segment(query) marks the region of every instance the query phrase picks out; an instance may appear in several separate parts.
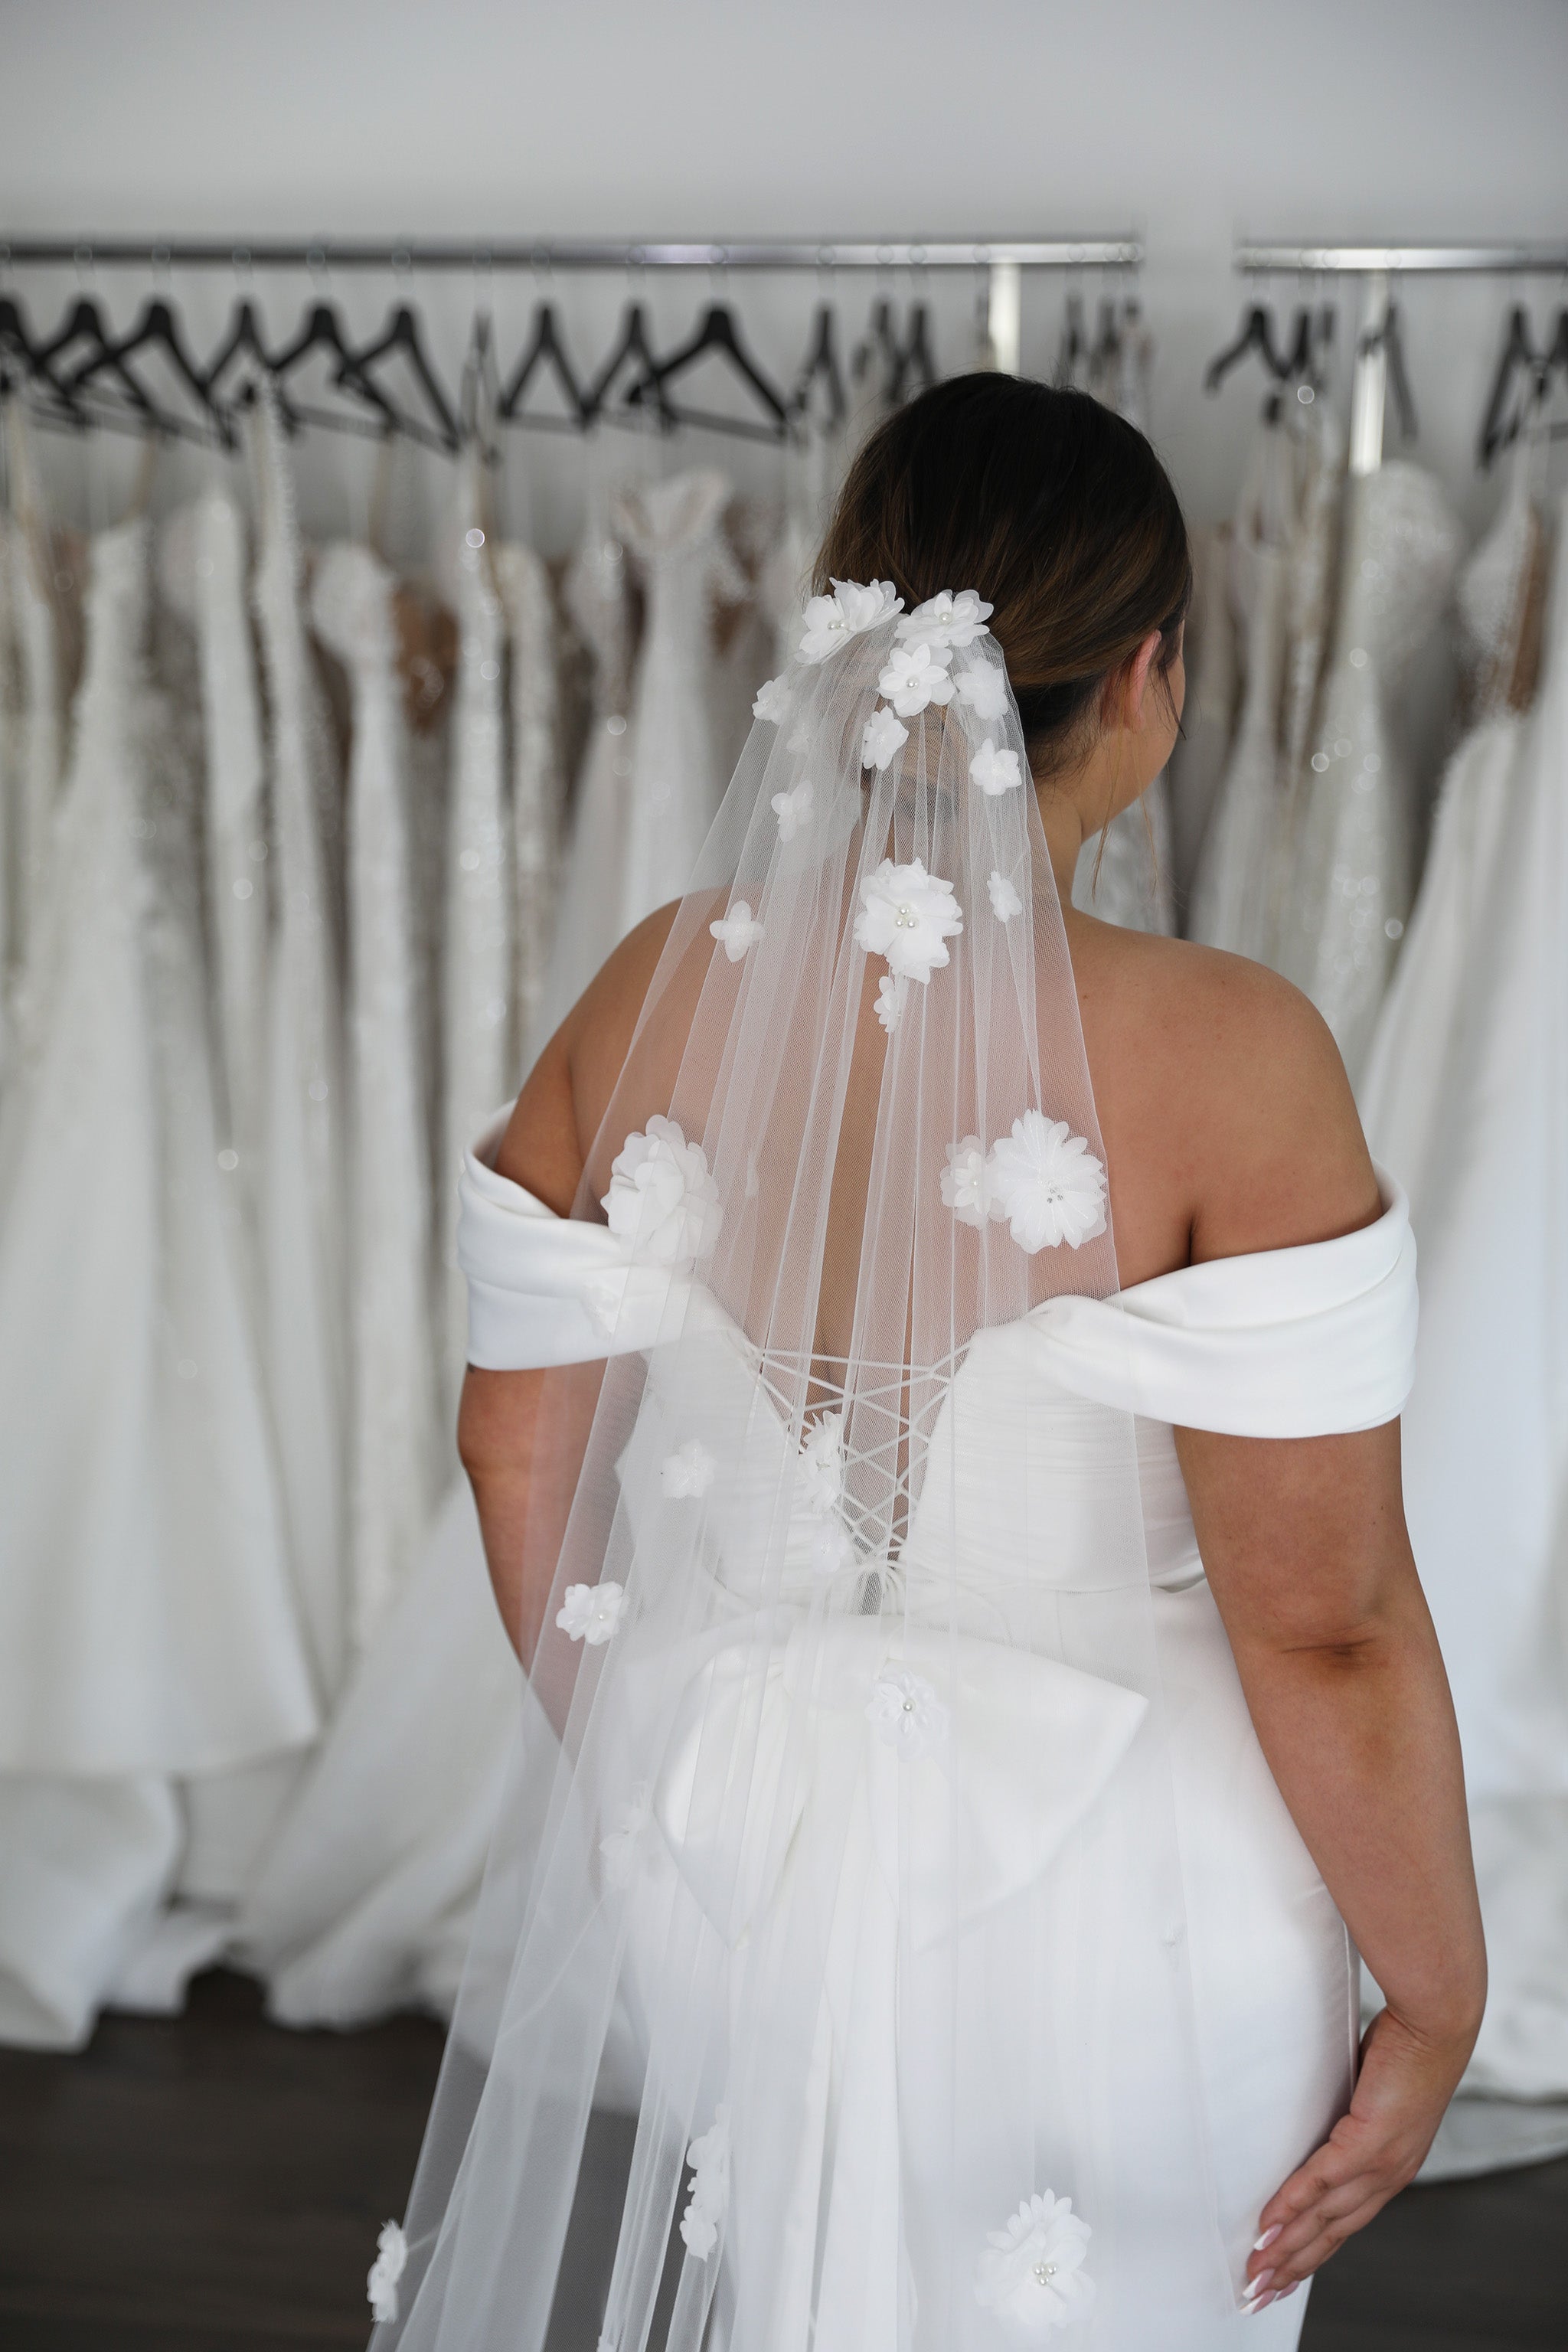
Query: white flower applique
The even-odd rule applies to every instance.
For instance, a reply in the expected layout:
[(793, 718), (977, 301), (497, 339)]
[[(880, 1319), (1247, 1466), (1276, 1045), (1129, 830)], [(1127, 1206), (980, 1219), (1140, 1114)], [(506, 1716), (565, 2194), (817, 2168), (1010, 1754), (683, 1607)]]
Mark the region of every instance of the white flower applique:
[(663, 1265), (689, 1265), (712, 1254), (723, 1218), (717, 1188), (700, 1145), (688, 1141), (678, 1122), (657, 1114), (649, 1118), (647, 1130), (631, 1132), (613, 1164), (610, 1189), (602, 1201), (609, 1226), (629, 1257)]
[(1008, 703), (1007, 683), (1004, 668), (990, 661), (977, 660), (964, 666), (956, 675), (955, 687), (959, 701), (981, 721), (988, 723), (1005, 717)]
[(834, 580), (832, 594), (810, 598), (804, 611), (805, 631), (798, 648), (801, 660), (816, 665), (838, 651), (852, 636), (876, 626), (902, 611), (902, 602), (889, 582), (875, 582), (868, 585)]
[(709, 924), (711, 936), (722, 944), (730, 962), (739, 961), (763, 935), (763, 925), (753, 915), (749, 902), (736, 899), (726, 916), (715, 919)]
[(777, 819), (780, 841), (787, 845), (807, 824), (812, 813), (815, 796), (813, 782), (807, 778), (788, 790), (772, 796), (770, 804)]
[(885, 772), (896, 753), (909, 739), (909, 730), (891, 711), (879, 707), (867, 721), (863, 731), (861, 764), (863, 768), (874, 768), (879, 772)]
[(781, 677), (766, 680), (757, 693), (752, 705), (752, 714), (757, 719), (779, 725), (787, 714), (790, 705), (790, 696), (785, 678)]
[(998, 919), (1005, 925), (1022, 910), (1023, 900), (1015, 884), (998, 870), (994, 869), (989, 877), (987, 887), (992, 909)]
[(898, 624), (897, 635), (914, 641), (923, 641), (931, 646), (962, 648), (988, 634), (986, 625), (994, 608), (972, 589), (959, 592), (943, 592), (920, 604)]
[(952, 700), (955, 684), (948, 673), (953, 656), (950, 648), (917, 641), (896, 645), (879, 677), (879, 687), (900, 719), (914, 717), (932, 703), (944, 706)]
[(927, 983), (933, 970), (950, 961), (944, 940), (962, 934), (963, 918), (950, 881), (929, 874), (922, 861), (918, 858), (900, 866), (887, 858), (860, 885), (861, 908), (854, 925), (854, 941), (866, 952), (885, 955), (891, 972)]
[(927, 1754), (945, 1744), (950, 1720), (949, 1711), (930, 1682), (905, 1668), (889, 1664), (874, 1681), (865, 1717), (878, 1735), (907, 1760)]
[(970, 1136), (948, 1147), (948, 1164), (941, 1178), (942, 1198), (959, 1222), (980, 1229), (993, 1213), (990, 1199), (988, 1168), (984, 1147), (977, 1137)]
[(1022, 776), (1018, 754), (1011, 749), (999, 749), (988, 736), (971, 758), (970, 779), (987, 797), (996, 797), (1021, 785)]
[(650, 1793), (647, 1784), (638, 1784), (614, 1825), (599, 1842), (605, 1885), (615, 1891), (625, 1891), (637, 1876), (646, 1833), (652, 1819)]
[(1103, 1165), (1089, 1150), (1086, 1138), (1072, 1135), (1065, 1121), (1051, 1121), (1032, 1108), (1015, 1120), (1010, 1136), (996, 1141), (988, 1158), (991, 1214), (1006, 1220), (1014, 1241), (1028, 1254), (1064, 1244), (1075, 1249), (1105, 1232), (1107, 1187)]
[(606, 1579), (595, 1585), (574, 1584), (565, 1588), (563, 1608), (558, 1612), (554, 1623), (573, 1640), (584, 1640), (588, 1646), (601, 1646), (608, 1643), (618, 1627), (626, 1608), (626, 1594), (621, 1583)]
[(706, 1495), (712, 1484), (717, 1469), (716, 1458), (699, 1439), (692, 1438), (662, 1460), (660, 1473), (662, 1491), (667, 1497), (674, 1499), (699, 1498)]
[(841, 1410), (821, 1412), (805, 1433), (801, 1451), (803, 1495), (807, 1509), (818, 1517), (826, 1517), (838, 1510), (844, 1493), (846, 1460), (844, 1442), (844, 1415)]
[(399, 2315), (398, 2284), (406, 2266), (408, 2252), (407, 2241), (400, 2225), (392, 2220), (384, 2224), (378, 2235), (376, 2257), (367, 2275), (367, 2296), (374, 2322), (381, 2325), (395, 2322)]
[(882, 976), (879, 982), (876, 1010), (877, 1018), (889, 1036), (895, 1033), (906, 1003), (909, 983), (906, 975), (888, 973)]
[(713, 2251), (727, 2208), (730, 2184), (731, 2144), (728, 2106), (721, 2102), (716, 2108), (712, 2126), (690, 2144), (687, 2153), (694, 2176), (689, 2200), (679, 2224), (680, 2235), (690, 2253), (705, 2262)]
[(974, 2290), (980, 2306), (1039, 2336), (1085, 2316), (1095, 2298), (1095, 2286), (1082, 2267), (1091, 2230), (1072, 2210), (1071, 2200), (1047, 2191), (1026, 2198), (1004, 2229), (987, 2233), (987, 2246), (978, 2259)]

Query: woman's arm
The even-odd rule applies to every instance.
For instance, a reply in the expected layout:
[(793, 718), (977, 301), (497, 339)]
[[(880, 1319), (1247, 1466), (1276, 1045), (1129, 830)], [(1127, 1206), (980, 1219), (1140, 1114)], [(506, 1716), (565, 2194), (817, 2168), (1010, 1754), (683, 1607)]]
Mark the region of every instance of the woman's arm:
[(1470, 1853), (1458, 1739), (1444, 1668), (1410, 1549), (1402, 1507), (1398, 1423), (1365, 1433), (1298, 1441), (1253, 1440), (1182, 1430), (1176, 1440), (1205, 1570), (1228, 1633), (1258, 1737), (1286, 1802), (1388, 2005), (1367, 2033), (1350, 2112), (1265, 2207), (1248, 2281), (1258, 2293), (1279, 2294), (1304, 2279), (1415, 2175), (1462, 2074), (1479, 2029), (1485, 1991), (1485, 1958)]

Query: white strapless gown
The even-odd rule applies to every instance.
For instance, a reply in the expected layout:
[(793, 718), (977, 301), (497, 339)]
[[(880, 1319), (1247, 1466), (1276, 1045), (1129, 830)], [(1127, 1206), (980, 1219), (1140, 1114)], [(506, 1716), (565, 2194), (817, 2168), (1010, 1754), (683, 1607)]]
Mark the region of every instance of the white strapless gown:
[[(931, 1457), (961, 1465), (959, 1492), (923, 1495), (904, 1549), (904, 1573), (918, 1585), (922, 1513), (954, 1529), (974, 1601), (974, 1672), (993, 1672), (1000, 1717), (1025, 1631), (1009, 1618), (1010, 1563), (1026, 1557), (1026, 1531), (994, 1525), (989, 1460), (1013, 1441), (1020, 1397), (1058, 1424), (1064, 1443), (1041, 1462), (1030, 1512), (1071, 1512), (1092, 1531), (1098, 1450), (1113, 1447), (1128, 1410), (1137, 1414), (1145, 1531), (1171, 1725), (1194, 1984), (1219, 2199), (1227, 2244), (1238, 2275), (1263, 2202), (1343, 2111), (1354, 2066), (1357, 1965), (1343, 1926), (1269, 1774), (1249, 1719), (1222, 1623), (1206, 1584), (1173, 1441), (1177, 1423), (1256, 1435), (1303, 1435), (1376, 1425), (1396, 1414), (1410, 1381), (1415, 1312), (1413, 1246), (1398, 1194), (1373, 1227), (1331, 1243), (1184, 1268), (1101, 1302), (1066, 1297), (974, 1340), (943, 1407), (961, 1425), (952, 1450), (933, 1444)], [(605, 1228), (558, 1218), (531, 1195), (470, 1159), (458, 1248), (471, 1286), (470, 1360), (493, 1369), (562, 1363), (604, 1356), (604, 1283), (626, 1284), (626, 1268)], [(820, 2160), (824, 2200), (872, 2199), (865, 2170), (900, 2162), (912, 2210), (941, 2164), (920, 2137), (926, 2096), (918, 2036), (900, 2039), (891, 2068), (878, 2062), (876, 2034), (833, 2037)], [(1151, 1969), (1145, 2005), (1130, 1999), (1125, 2031), (1144, 2051), (1138, 2112), (1125, 2116), (1127, 2140), (1149, 2150), (1138, 2212), (1114, 2217), (1118, 2233), (1140, 2230), (1151, 2252), (1146, 2303), (1125, 2352), (1205, 2352), (1231, 2337), (1232, 2323), (1183, 2317), (1183, 2274), (1193, 2254), (1163, 2233), (1163, 2111), (1179, 2070), (1163, 2043), (1169, 1994)], [(1005, 2021), (1015, 2004), (1045, 2001), (1069, 2010), (1077, 1994), (1050, 1979), (1051, 1919), (1072, 1902), (1071, 1874), (1114, 1843), (1121, 1794), (1114, 1771), (1095, 1798), (1089, 1843), (975, 1923), (967, 1944), (971, 2013)], [(716, 1389), (746, 1403), (758, 1375), (748, 1343), (710, 1299), (705, 1316)], [(826, 1989), (835, 2015), (868, 2014), (867, 1953), (883, 1949), (868, 1890), (868, 1930), (831, 1938), (857, 1979)], [(808, 1874), (810, 1839), (840, 1834), (827, 1775), (821, 1801), (806, 1807), (775, 1902)], [(658, 1297), (645, 1321), (630, 1296), (617, 1315), (617, 1345), (649, 1347), (651, 1397), (658, 1393)], [(1296, 2343), (1305, 2298), (1297, 2297), (1248, 2322), (1246, 2340), (1279, 2348)], [(635, 1440), (620, 1464), (629, 1509), (658, 1454)], [(633, 1926), (632, 1984), (662, 1956)], [(982, 2183), (995, 2153), (976, 2146), (963, 2168)], [(900, 2013), (918, 2016), (921, 1985), (902, 1979)], [(743, 2158), (735, 2153), (731, 2195), (744, 2200)], [(987, 2197), (977, 2185), (974, 2229), (984, 2228)], [(689, 1323), (680, 1361), (694, 1373)], [(861, 1899), (848, 1873), (839, 1901)], [(893, 2015), (889, 1980), (879, 2013)]]

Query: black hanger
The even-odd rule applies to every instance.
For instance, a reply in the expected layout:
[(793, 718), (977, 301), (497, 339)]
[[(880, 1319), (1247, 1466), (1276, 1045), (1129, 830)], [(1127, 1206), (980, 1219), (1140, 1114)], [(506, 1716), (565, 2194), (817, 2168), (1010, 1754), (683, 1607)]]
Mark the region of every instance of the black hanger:
[(769, 415), (768, 424), (668, 404), (668, 415), (677, 423), (704, 426), (720, 432), (773, 441), (786, 437), (789, 419), (784, 401), (743, 347), (735, 316), (726, 304), (710, 303), (689, 341), (662, 361), (656, 362), (628, 391), (627, 401), (640, 407), (657, 393), (668, 394), (668, 386), (700, 359), (711, 353), (724, 359)]
[(372, 382), (370, 371), (391, 353), (402, 356), (406, 362), (436, 420), (435, 429), (405, 414), (399, 416), (399, 429), (411, 437), (448, 455), (456, 454), (460, 443), (459, 428), (446, 395), (424, 349), (417, 316), (410, 305), (404, 303), (395, 306), (380, 338), (353, 353), (353, 378), (362, 387)]
[[(403, 428), (404, 419), (376, 384), (358, 374), (355, 359), (344, 337), (342, 323), (333, 307), (320, 300), (310, 307), (293, 341), (271, 354), (267, 362), (278, 392), (281, 415), (291, 430), (307, 421), (338, 430), (388, 433)], [(288, 404), (285, 390), (288, 378), (312, 355), (323, 352), (333, 364), (332, 382), (339, 388), (350, 391), (375, 413), (379, 423), (373, 425), (366, 418)]]
[(816, 387), (819, 383), (825, 387), (826, 405), (826, 425), (831, 431), (841, 425), (847, 413), (847, 394), (837, 354), (837, 319), (833, 307), (825, 301), (818, 306), (811, 344), (788, 399), (791, 418), (798, 424), (808, 420)]
[(899, 352), (891, 386), (891, 398), (900, 404), (921, 391), (929, 389), (937, 382), (937, 371), (930, 339), (930, 318), (927, 305), (922, 300), (912, 303), (908, 317), (909, 335)]
[(1272, 313), (1261, 304), (1252, 303), (1244, 313), (1241, 327), (1236, 339), (1210, 362), (1204, 375), (1205, 389), (1211, 394), (1218, 393), (1226, 376), (1251, 353), (1258, 353), (1275, 378), (1282, 381), (1289, 372), (1288, 363), (1282, 362), (1275, 346)]
[(124, 336), (102, 344), (71, 369), (60, 385), (66, 399), (74, 404), (77, 394), (107, 370), (132, 387), (133, 399), (140, 409), (147, 405), (145, 394), (128, 371), (126, 362), (142, 351), (159, 351), (202, 412), (205, 424), (199, 426), (190, 420), (170, 416), (153, 408), (153, 415), (162, 430), (205, 441), (209, 425), (215, 427), (226, 446), (232, 446), (232, 430), (210, 400), (205, 375), (187, 352), (176, 315), (165, 299), (152, 298)]
[(857, 386), (863, 384), (876, 364), (880, 363), (882, 370), (881, 396), (885, 403), (892, 403), (900, 368), (901, 354), (893, 324), (891, 304), (886, 297), (880, 297), (874, 302), (869, 315), (867, 336), (856, 349), (851, 362), (851, 376)]
[[(238, 303), (231, 318), (226, 336), (208, 362), (204, 380), (207, 399), (214, 408), (228, 412), (237, 405), (247, 404), (254, 394), (254, 379), (229, 400), (224, 397), (224, 383), (231, 369), (243, 360), (252, 362), (258, 377), (273, 373), (252, 302), (247, 299)], [(288, 416), (287, 405), (279, 392), (279, 403)]]
[(1516, 304), (1510, 309), (1503, 342), (1481, 426), (1479, 444), (1479, 464), (1488, 468), (1501, 447), (1514, 437), (1518, 412), (1510, 405), (1515, 376), (1522, 367), (1537, 374), (1542, 365), (1542, 357), (1535, 351), (1528, 316), (1522, 305)]
[(1408, 441), (1417, 435), (1417, 423), (1404, 359), (1398, 307), (1390, 303), (1382, 326), (1360, 337), (1357, 353), (1371, 354), (1381, 347), (1385, 354), (1387, 388), (1392, 394), (1402, 436)]
[[(542, 301), (536, 310), (532, 334), (496, 405), (498, 421), (559, 430), (577, 430), (588, 424), (595, 412), (591, 394), (585, 396), (566, 351), (552, 303)], [(548, 413), (524, 414), (521, 404), (529, 385), (542, 366), (550, 368), (571, 412), (564, 419)]]
[(55, 365), (79, 343), (87, 342), (94, 354), (103, 354), (141, 428), (152, 426), (160, 422), (155, 405), (130, 369), (112, 356), (112, 341), (96, 301), (79, 297), (52, 337), (34, 346), (29, 358), (33, 375), (53, 399), (57, 419), (85, 428), (90, 418), (70, 394)]
[(1056, 384), (1062, 389), (1075, 385), (1079, 362), (1085, 355), (1087, 345), (1081, 293), (1075, 289), (1068, 292), (1065, 300), (1063, 325), (1057, 362)]

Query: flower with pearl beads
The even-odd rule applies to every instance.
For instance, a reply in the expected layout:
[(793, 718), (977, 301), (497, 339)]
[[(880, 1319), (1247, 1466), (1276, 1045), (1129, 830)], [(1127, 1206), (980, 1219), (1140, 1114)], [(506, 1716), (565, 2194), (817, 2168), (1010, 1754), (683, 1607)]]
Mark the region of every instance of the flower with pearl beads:
[(932, 971), (950, 962), (944, 940), (963, 933), (963, 915), (949, 880), (931, 875), (918, 857), (903, 865), (886, 859), (860, 883), (861, 906), (854, 925), (854, 940), (865, 952), (884, 955), (893, 974), (928, 983)]
[(1095, 2286), (1082, 2267), (1091, 2230), (1072, 2210), (1071, 2199), (1058, 2198), (1048, 2189), (1026, 2199), (1003, 2230), (988, 2232), (986, 2248), (979, 2259), (973, 2292), (980, 2305), (1037, 2336), (1085, 2316), (1094, 2301)]

